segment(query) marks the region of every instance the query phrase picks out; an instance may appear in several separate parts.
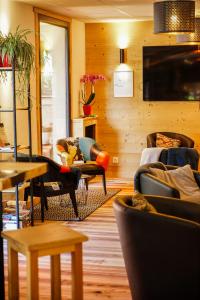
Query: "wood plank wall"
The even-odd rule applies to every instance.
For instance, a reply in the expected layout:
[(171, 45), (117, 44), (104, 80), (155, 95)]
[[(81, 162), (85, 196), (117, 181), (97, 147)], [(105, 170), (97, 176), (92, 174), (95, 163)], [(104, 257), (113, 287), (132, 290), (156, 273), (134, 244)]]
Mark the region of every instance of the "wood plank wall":
[[(107, 78), (106, 82), (98, 82), (95, 87), (96, 100), (92, 111), (98, 115), (98, 141), (104, 148), (108, 150), (111, 156), (111, 166), (109, 167), (108, 176), (113, 177), (119, 177), (132, 178), (135, 171), (139, 164), (142, 149), (146, 147), (146, 137), (148, 133), (159, 131), (172, 131), (186, 134), (195, 140), (198, 148), (200, 147), (200, 128), (199, 124), (200, 110), (200, 106), (199, 102), (144, 102), (142, 96), (142, 47), (154, 45), (175, 45), (175, 37), (171, 35), (157, 35), (153, 34), (153, 25), (151, 21), (146, 21), (142, 22), (122, 23), (110, 23), (86, 24), (86, 69), (87, 73), (103, 73)], [(119, 65), (119, 48), (117, 41), (120, 34), (127, 35), (129, 42), (127, 50), (127, 65), (134, 70), (134, 94), (132, 98), (113, 98), (113, 73)], [(117, 166), (112, 164), (112, 156), (119, 156), (119, 163)]]

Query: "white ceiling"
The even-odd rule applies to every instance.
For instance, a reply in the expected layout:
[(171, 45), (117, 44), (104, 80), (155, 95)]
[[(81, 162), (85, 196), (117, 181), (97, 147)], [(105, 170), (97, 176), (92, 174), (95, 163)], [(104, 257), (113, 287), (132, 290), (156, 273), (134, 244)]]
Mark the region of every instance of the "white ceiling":
[(49, 10), (71, 17), (78, 19), (85, 22), (99, 22), (118, 21), (123, 20), (128, 21), (137, 20), (152, 19), (153, 13), (153, 0), (16, 0), (19, 2), (23, 2), (41, 8)]

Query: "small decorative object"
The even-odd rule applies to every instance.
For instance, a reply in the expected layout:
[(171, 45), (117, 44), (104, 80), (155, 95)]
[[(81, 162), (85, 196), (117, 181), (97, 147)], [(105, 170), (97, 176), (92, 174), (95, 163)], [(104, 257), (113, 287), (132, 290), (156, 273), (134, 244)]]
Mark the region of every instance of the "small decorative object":
[[(82, 86), (81, 91), (81, 100), (80, 100), (83, 105), (83, 109), (85, 117), (86, 116), (91, 115), (91, 106), (94, 102), (95, 95), (94, 88), (95, 83), (99, 80), (104, 80), (106, 79), (104, 75), (98, 74), (85, 74), (87, 75), (83, 75), (80, 80)], [(89, 83), (90, 87), (90, 94), (88, 98), (87, 97), (87, 83)]]

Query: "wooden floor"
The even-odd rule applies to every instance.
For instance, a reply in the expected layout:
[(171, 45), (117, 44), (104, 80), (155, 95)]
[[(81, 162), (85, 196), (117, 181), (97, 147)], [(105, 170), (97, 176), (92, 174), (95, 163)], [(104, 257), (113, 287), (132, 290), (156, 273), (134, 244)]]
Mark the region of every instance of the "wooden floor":
[[(89, 241), (84, 244), (83, 252), (84, 284), (84, 300), (92, 300), (99, 299), (104, 300), (108, 299), (113, 300), (131, 300), (131, 298), (120, 245), (118, 233), (112, 206), (113, 197), (82, 222), (66, 222), (67, 225), (76, 230), (84, 233), (89, 237)], [(49, 284), (50, 280), (49, 263), (49, 257), (42, 257), (39, 261), (39, 275), (40, 279), (39, 283), (40, 287), (40, 299), (50, 299), (50, 288)], [(70, 258), (68, 254), (61, 255), (62, 279), (62, 299), (71, 299)], [(117, 179), (118, 180), (108, 180), (107, 185), (111, 188), (120, 188), (121, 190), (119, 194), (124, 195), (133, 193), (133, 184), (131, 180), (130, 182)], [(26, 299), (26, 269), (25, 258), (21, 255), (19, 256), (20, 274), (20, 299)], [(7, 249), (5, 244), (5, 265), (6, 293), (7, 291)], [(91, 183), (94, 185), (100, 185), (100, 183)]]

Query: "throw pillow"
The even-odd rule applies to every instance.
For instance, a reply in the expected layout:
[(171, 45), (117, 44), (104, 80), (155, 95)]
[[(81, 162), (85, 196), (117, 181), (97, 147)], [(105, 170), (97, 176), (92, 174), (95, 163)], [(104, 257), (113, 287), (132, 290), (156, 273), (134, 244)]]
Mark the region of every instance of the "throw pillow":
[(57, 150), (61, 152), (61, 160), (63, 164), (68, 166), (72, 165), (75, 161), (83, 161), (83, 155), (79, 147), (79, 138), (70, 138), (70, 137), (66, 139), (62, 139), (58, 140), (57, 145)]
[(159, 133), (157, 133), (156, 136), (156, 147), (160, 147), (169, 148), (173, 147), (175, 148), (180, 146), (181, 145), (181, 141), (179, 139), (175, 139), (171, 138)]
[(165, 171), (159, 169), (151, 168), (150, 169), (152, 174), (156, 176), (162, 180), (166, 182), (175, 188), (180, 192), (180, 198), (186, 200), (186, 197), (194, 196), (196, 197), (200, 196), (200, 189), (196, 182), (195, 178), (194, 177), (193, 172), (190, 165), (185, 165), (185, 166), (177, 168), (177, 169)]
[(151, 212), (157, 212), (155, 208), (148, 202), (142, 194), (138, 193), (134, 195), (133, 194), (132, 201), (132, 207), (134, 207), (134, 208), (142, 211)]

